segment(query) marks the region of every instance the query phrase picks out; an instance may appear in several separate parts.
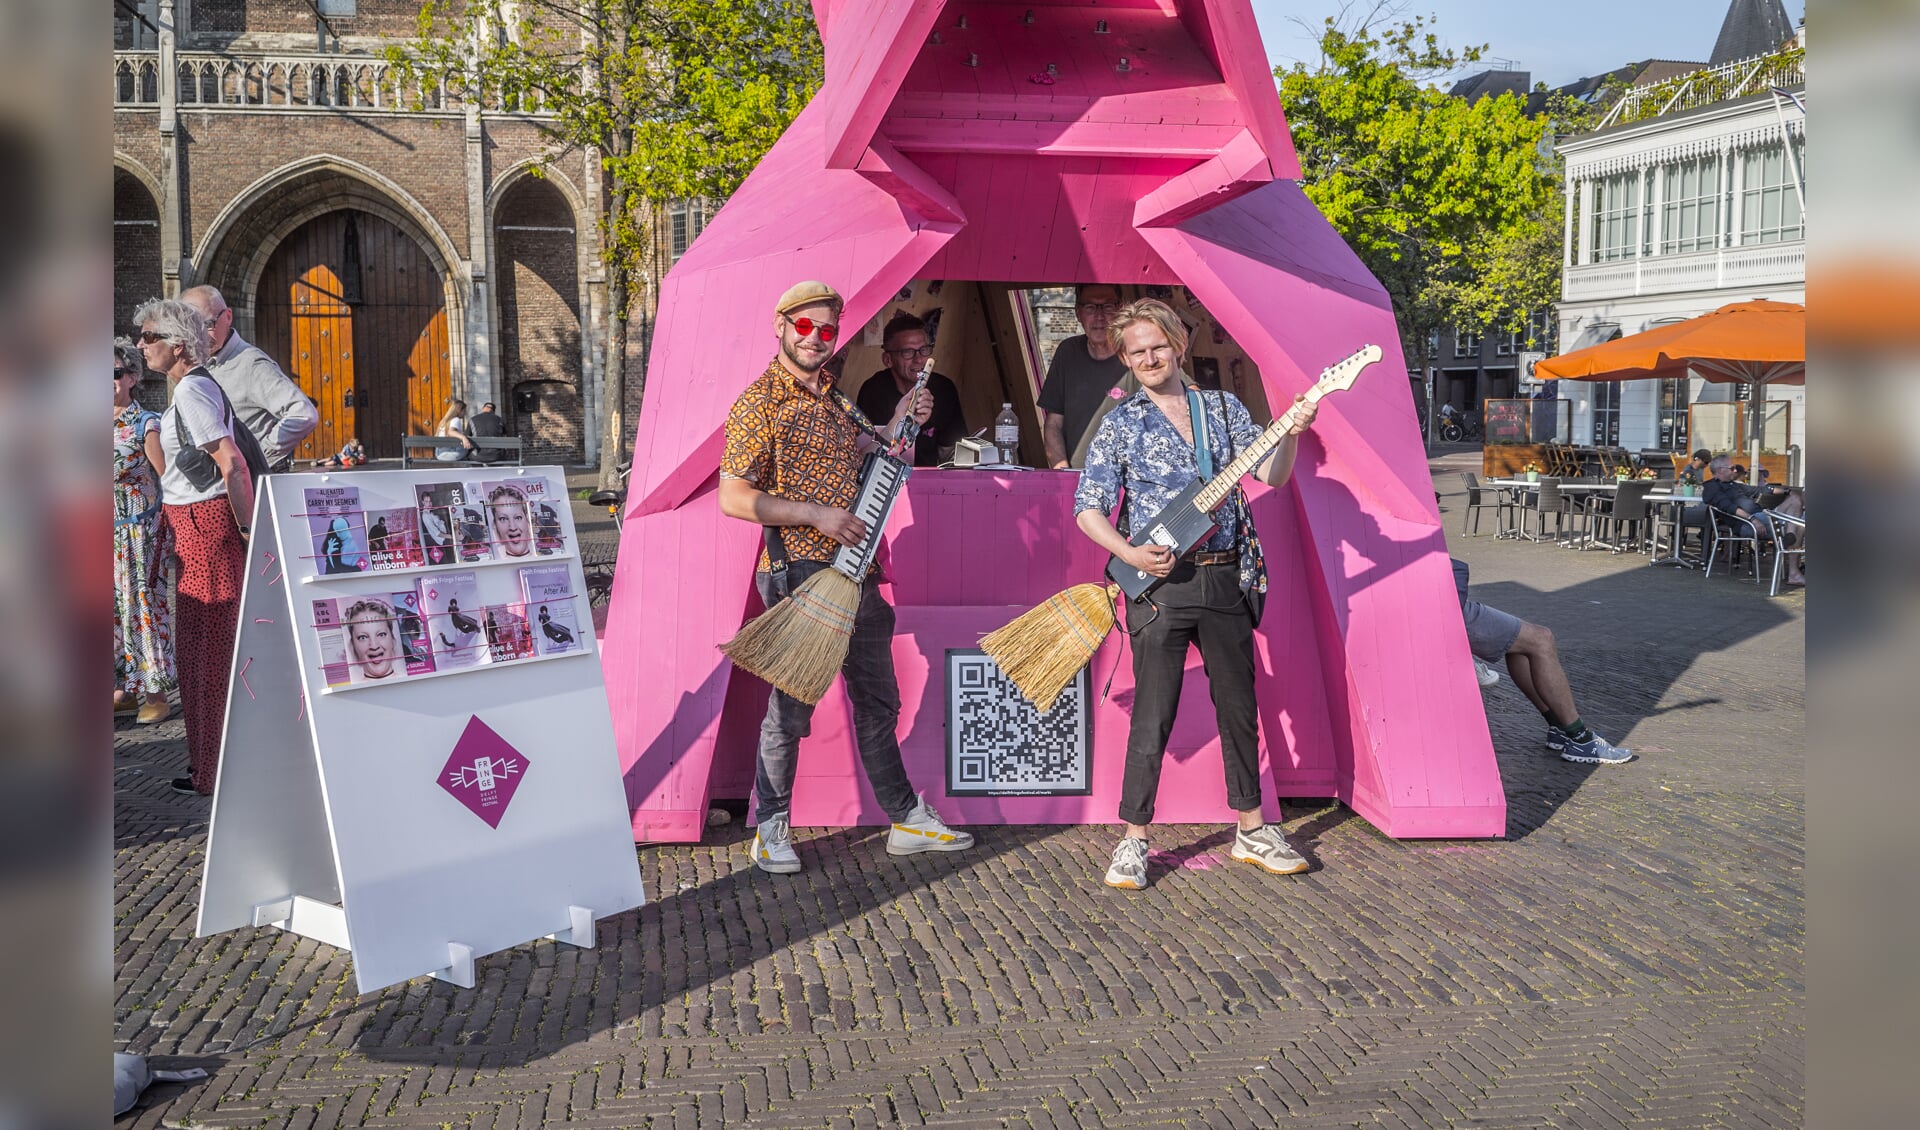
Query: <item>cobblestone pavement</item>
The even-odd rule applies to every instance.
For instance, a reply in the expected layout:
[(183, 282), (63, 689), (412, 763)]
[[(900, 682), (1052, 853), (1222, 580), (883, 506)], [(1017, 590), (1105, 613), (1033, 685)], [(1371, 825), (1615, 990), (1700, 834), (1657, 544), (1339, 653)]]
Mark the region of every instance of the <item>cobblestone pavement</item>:
[[(1648, 568), (1642, 559), (1459, 536), (1459, 498), (1448, 498), (1448, 536), (1474, 569), (1477, 596), (1556, 629), (1586, 719), (1642, 756), (1627, 767), (1570, 766), (1541, 749), (1539, 718), (1505, 680), (1486, 697), (1510, 807), (1504, 842), (1393, 842), (1335, 804), (1289, 803), (1287, 832), (1315, 866), (1291, 880), (1230, 864), (1219, 828), (1160, 828), (1150, 890), (1129, 896), (1100, 885), (1112, 828), (985, 828), (971, 854), (892, 859), (876, 829), (798, 834), (804, 873), (783, 879), (752, 870), (737, 823), (698, 846), (639, 849), (651, 905), (603, 923), (595, 951), (538, 943), (482, 959), (473, 991), (425, 979), (356, 998), (344, 953), (268, 929), (191, 937), (208, 803), (166, 790), (185, 762), (180, 723), (117, 729), (116, 1047), (213, 1072), (206, 1084), (157, 1086), (120, 1126), (719, 1126), (1268, 1126), (1755, 1127), (1800, 1125), (1803, 1087), (1803, 596), (1773, 600), (1740, 581)], [(1448, 454), (1435, 465), (1440, 489), (1452, 492), (1476, 456)]]

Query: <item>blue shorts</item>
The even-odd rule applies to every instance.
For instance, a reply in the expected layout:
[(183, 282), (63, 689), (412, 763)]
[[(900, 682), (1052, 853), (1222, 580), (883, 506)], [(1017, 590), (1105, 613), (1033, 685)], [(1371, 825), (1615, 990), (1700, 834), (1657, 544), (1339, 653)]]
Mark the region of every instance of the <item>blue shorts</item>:
[(1510, 651), (1523, 623), (1519, 618), (1500, 610), (1470, 599), (1463, 603), (1463, 616), (1472, 655), (1484, 661), (1493, 662), (1501, 659)]

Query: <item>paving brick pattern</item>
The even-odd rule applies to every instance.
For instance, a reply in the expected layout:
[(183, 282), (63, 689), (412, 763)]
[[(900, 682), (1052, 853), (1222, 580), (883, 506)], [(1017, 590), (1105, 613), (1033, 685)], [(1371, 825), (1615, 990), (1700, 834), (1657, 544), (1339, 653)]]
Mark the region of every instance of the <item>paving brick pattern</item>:
[(1337, 804), (1289, 803), (1287, 829), (1314, 869), (1287, 880), (1229, 862), (1220, 828), (1157, 828), (1150, 889), (1130, 896), (1100, 886), (1112, 828), (987, 828), (971, 854), (890, 858), (876, 829), (798, 833), (804, 873), (787, 879), (753, 871), (737, 824), (698, 846), (639, 850), (651, 905), (603, 923), (595, 951), (539, 943), (482, 959), (473, 991), (425, 979), (356, 998), (344, 953), (270, 929), (191, 937), (208, 804), (165, 789), (185, 763), (179, 723), (117, 729), (116, 1047), (213, 1072), (204, 1085), (155, 1087), (123, 1127), (527, 1126), (1025, 1126), (1584, 1127), (1798, 1127), (1803, 1107), (1803, 597), (1770, 601), (1748, 584), (1647, 568), (1640, 559), (1454, 536), (1484, 599), (1555, 628), (1588, 722), (1644, 753), (1629, 767), (1574, 767), (1543, 751), (1540, 720), (1506, 681), (1488, 693), (1489, 718), (1510, 800), (1509, 838), (1498, 842), (1392, 842)]

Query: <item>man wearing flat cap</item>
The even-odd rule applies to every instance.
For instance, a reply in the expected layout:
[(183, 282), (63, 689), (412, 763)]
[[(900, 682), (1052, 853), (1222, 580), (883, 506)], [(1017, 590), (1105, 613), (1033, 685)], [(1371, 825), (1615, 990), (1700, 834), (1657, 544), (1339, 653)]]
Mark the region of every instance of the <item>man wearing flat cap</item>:
[[(923, 391), (901, 399), (886, 427), (877, 429), (836, 387), (838, 375), (826, 367), (840, 332), (842, 297), (824, 282), (806, 281), (789, 288), (776, 302), (772, 329), (779, 345), (775, 358), (732, 406), (725, 427), (725, 448), (720, 468), (719, 501), (723, 514), (764, 526), (767, 543), (756, 568), (756, 586), (769, 609), (818, 571), (829, 567), (840, 546), (862, 544), (868, 529), (851, 511), (859, 498), (862, 452), (876, 442), (893, 440), (908, 415), (924, 424), (932, 412), (932, 399)], [(972, 845), (972, 835), (949, 828), (913, 789), (902, 760), (896, 734), (900, 703), (891, 650), (895, 613), (880, 594), (876, 569), (864, 579), (843, 674), (863, 768), (873, 792), (892, 822), (885, 849), (893, 855), (962, 850)], [(774, 689), (761, 727), (755, 785), (758, 828), (750, 849), (755, 866), (772, 873), (795, 873), (802, 867), (790, 839), (789, 814), (799, 741), (809, 733), (813, 706)]]

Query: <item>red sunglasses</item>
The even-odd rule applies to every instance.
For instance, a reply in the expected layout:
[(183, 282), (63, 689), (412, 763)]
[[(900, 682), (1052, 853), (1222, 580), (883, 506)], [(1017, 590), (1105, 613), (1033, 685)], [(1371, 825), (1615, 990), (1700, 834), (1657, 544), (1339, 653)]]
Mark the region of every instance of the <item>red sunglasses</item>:
[(831, 343), (837, 335), (838, 329), (837, 325), (826, 323), (816, 323), (811, 318), (802, 317), (797, 319), (789, 318), (790, 323), (801, 338), (805, 338), (813, 334), (817, 328), (822, 343)]

